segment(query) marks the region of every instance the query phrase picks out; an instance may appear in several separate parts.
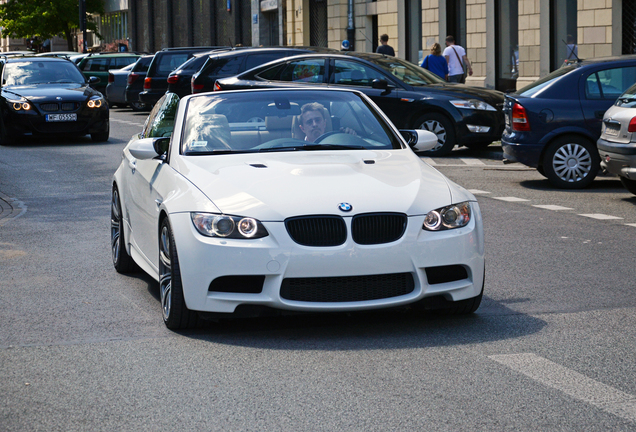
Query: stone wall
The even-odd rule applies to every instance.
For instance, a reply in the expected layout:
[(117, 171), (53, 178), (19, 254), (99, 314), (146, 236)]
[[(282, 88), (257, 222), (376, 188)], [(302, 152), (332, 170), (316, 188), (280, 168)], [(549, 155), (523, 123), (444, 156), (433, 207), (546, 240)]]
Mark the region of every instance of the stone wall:
[(519, 0), (518, 34), (519, 40), (519, 77), (517, 80), (517, 89), (521, 88), (539, 79), (540, 75), (540, 0)]
[(580, 59), (609, 56), (612, 54), (612, 0), (578, 0), (578, 13), (577, 20), (578, 30), (577, 34), (578, 46), (578, 55)]
[(486, 78), (486, 53), (487, 49), (486, 30), (486, 0), (466, 0), (466, 11), (467, 21), (466, 26), (467, 40), (465, 48), (473, 69), (473, 76), (467, 76), (466, 84), (474, 86), (483, 86)]

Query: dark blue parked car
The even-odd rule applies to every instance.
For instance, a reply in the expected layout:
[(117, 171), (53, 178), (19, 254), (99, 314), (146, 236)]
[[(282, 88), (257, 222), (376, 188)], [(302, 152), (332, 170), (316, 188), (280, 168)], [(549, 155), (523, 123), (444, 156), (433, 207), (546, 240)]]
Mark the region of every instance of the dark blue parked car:
[(583, 188), (591, 183), (599, 171), (600, 161), (596, 143), (601, 134), (602, 119), (605, 112), (625, 90), (636, 82), (636, 55), (585, 60), (565, 66), (524, 88), (505, 97), (504, 110), (506, 124), (502, 139), (502, 145), (505, 159), (534, 167), (555, 186), (561, 188)]

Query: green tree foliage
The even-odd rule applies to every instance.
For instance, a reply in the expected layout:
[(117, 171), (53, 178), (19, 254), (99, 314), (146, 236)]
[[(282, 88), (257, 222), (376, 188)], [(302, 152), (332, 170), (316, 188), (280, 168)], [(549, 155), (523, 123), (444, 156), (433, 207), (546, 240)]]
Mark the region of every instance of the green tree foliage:
[[(79, 0), (10, 0), (6, 3), (0, 5), (0, 22), (3, 37), (26, 38), (37, 37), (44, 40), (57, 36), (63, 36), (67, 41), (69, 51), (73, 49), (72, 31), (79, 28)], [(103, 0), (86, 0), (86, 8), (88, 13), (103, 14), (104, 9)], [(95, 23), (90, 21), (89, 15), (87, 28), (93, 30), (97, 29)]]

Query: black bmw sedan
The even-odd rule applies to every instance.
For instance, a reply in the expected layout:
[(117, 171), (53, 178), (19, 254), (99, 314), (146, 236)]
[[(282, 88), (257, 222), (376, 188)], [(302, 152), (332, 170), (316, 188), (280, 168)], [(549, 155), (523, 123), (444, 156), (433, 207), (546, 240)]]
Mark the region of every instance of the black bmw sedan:
[(109, 108), (101, 94), (88, 86), (97, 82), (99, 78), (86, 79), (75, 64), (63, 58), (28, 57), (10, 58), (4, 57), (2, 63), (0, 106), (0, 143), (8, 144), (23, 136), (82, 135), (90, 134), (93, 141), (99, 142), (109, 140)]
[(353, 52), (339, 54), (309, 54), (293, 56), (263, 65), (233, 77), (216, 80), (215, 91), (252, 88), (314, 86), (357, 89), (369, 96), (399, 129), (426, 129), (438, 135), (438, 146), (428, 153), (440, 156), (450, 153), (456, 144), (475, 149), (483, 148), (501, 137), (504, 126), (504, 118), (502, 110), (504, 98), (501, 92), (458, 84), (448, 83), (430, 72), (401, 59), (377, 54)]

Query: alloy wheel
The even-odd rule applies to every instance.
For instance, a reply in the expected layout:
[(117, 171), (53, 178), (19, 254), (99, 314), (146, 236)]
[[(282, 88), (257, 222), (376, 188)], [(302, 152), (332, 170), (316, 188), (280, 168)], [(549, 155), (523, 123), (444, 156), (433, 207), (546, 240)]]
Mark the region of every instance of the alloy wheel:
[(111, 211), (111, 238), (112, 258), (115, 265), (119, 262), (120, 254), (121, 228), (122, 230), (121, 217), (121, 208), (120, 210), (118, 191), (115, 189), (112, 194)]
[(588, 150), (584, 147), (575, 143), (571, 143), (562, 146), (556, 151), (552, 159), (552, 164), (555, 172), (562, 181), (571, 183), (581, 181), (590, 173), (593, 163), (592, 158)]
[(431, 151), (436, 151), (443, 147), (446, 141), (447, 137), (447, 132), (443, 124), (436, 120), (427, 120), (421, 124), (420, 129), (426, 130), (431, 132), (435, 134), (438, 138), (438, 144)]
[(170, 237), (170, 231), (167, 226), (163, 226), (161, 232), (160, 238), (159, 265), (159, 277), (162, 313), (165, 322), (169, 319), (171, 310), (172, 284), (171, 250)]

